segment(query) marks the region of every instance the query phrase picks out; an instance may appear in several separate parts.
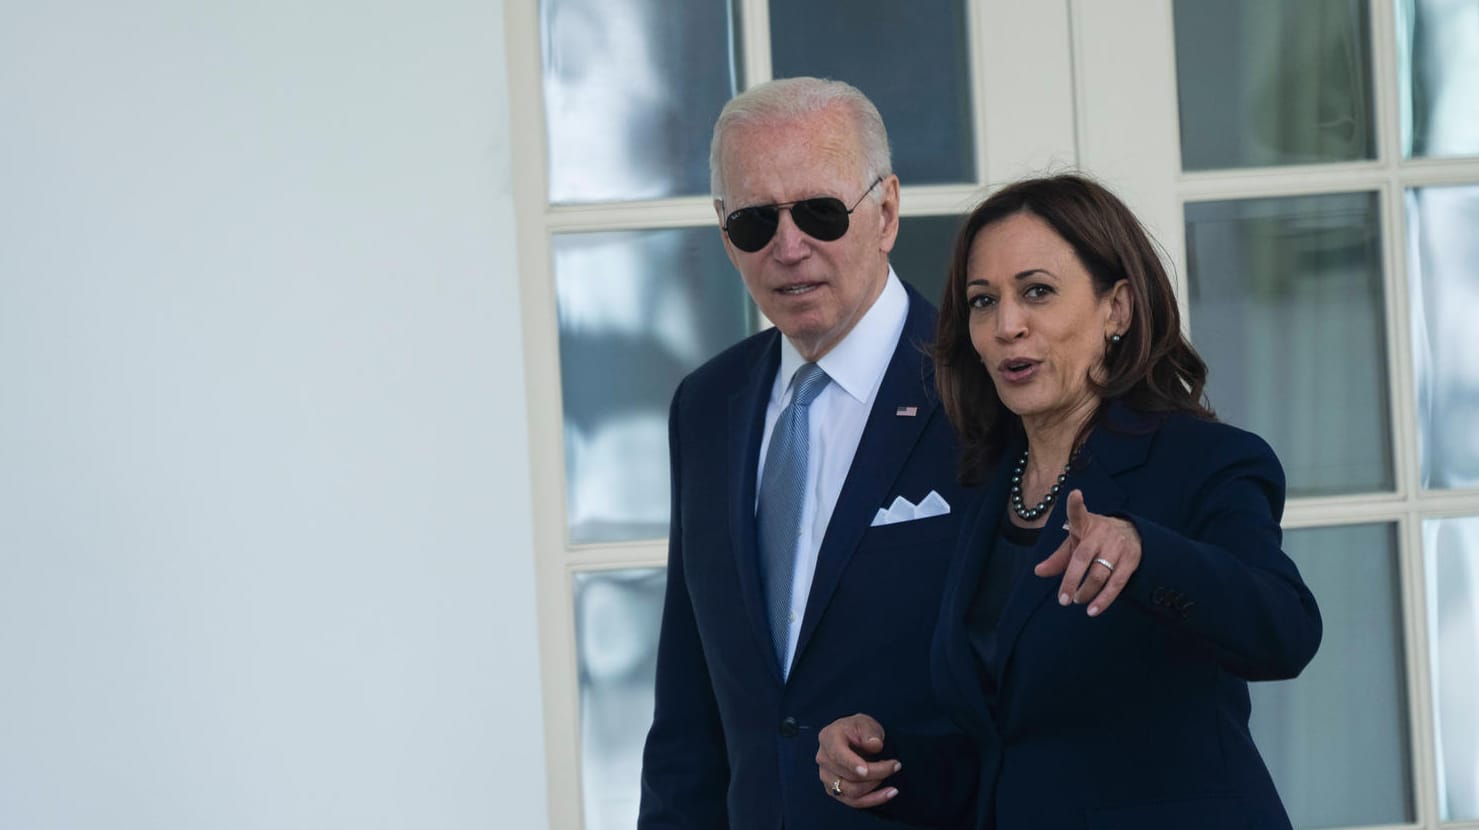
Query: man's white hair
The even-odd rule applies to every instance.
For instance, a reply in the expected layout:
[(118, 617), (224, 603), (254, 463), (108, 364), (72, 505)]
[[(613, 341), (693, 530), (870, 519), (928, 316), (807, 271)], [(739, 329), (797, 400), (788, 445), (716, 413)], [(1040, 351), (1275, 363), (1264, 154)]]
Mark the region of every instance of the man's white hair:
[[(745, 91), (728, 102), (716, 121), (710, 151), (711, 188), (715, 198), (724, 201), (726, 190), (722, 169), (724, 142), (731, 131), (740, 127), (794, 121), (841, 105), (852, 117), (863, 156), (864, 172), (869, 181), (892, 174), (889, 143), (884, 123), (875, 105), (858, 89), (844, 82), (810, 77), (794, 77), (768, 81)], [(882, 198), (883, 189), (869, 191), (875, 200)]]

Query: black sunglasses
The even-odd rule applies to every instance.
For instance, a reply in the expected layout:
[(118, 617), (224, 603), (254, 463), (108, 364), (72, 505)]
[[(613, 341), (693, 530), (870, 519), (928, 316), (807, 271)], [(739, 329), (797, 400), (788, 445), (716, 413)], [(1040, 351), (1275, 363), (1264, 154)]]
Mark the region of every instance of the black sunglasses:
[(764, 248), (773, 238), (778, 228), (780, 210), (789, 209), (793, 221), (801, 231), (820, 241), (834, 241), (845, 235), (849, 227), (849, 217), (861, 202), (883, 180), (880, 175), (849, 208), (836, 197), (816, 197), (793, 202), (745, 207), (729, 213), (722, 228), (734, 246), (743, 252), (756, 252)]

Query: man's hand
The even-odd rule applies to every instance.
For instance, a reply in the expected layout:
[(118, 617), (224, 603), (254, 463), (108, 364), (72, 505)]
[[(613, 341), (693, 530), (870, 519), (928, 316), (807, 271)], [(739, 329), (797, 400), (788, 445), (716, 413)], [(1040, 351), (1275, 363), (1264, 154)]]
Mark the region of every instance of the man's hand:
[(1069, 492), (1067, 506), (1069, 535), (1054, 553), (1034, 568), (1035, 575), (1047, 578), (1063, 574), (1058, 596), (1060, 605), (1089, 603), (1088, 616), (1097, 616), (1116, 600), (1141, 561), (1142, 553), (1140, 538), (1133, 524), (1122, 519), (1092, 513), (1087, 510), (1081, 490)]
[(873, 756), (883, 750), (885, 733), (882, 726), (869, 715), (856, 714), (835, 721), (822, 729), (819, 735), (819, 749), (816, 759), (822, 785), (831, 796), (848, 806), (856, 808), (876, 807), (894, 798), (899, 793), (896, 787), (879, 788), (887, 778), (900, 770), (902, 765), (894, 760), (868, 761), (866, 756)]

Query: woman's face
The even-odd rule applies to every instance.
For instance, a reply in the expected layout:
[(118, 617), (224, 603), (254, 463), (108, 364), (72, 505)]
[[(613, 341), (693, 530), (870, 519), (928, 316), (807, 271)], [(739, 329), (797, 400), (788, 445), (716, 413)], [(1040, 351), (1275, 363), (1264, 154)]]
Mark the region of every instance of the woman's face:
[(1128, 281), (1122, 280), (1103, 296), (1096, 296), (1092, 278), (1071, 247), (1050, 225), (1032, 213), (1019, 212), (979, 230), (971, 245), (966, 276), (966, 291), (971, 339), (1003, 403), (1031, 429), (1059, 424), (1076, 428), (1098, 401), (1087, 379), (1102, 379), (1102, 367), (1109, 337), (1127, 329), (1130, 313)]

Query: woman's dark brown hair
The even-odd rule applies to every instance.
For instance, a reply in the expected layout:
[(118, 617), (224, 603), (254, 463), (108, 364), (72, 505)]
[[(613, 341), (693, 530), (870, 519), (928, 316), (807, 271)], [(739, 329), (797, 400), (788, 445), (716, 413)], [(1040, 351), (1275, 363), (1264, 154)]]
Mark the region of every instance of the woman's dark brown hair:
[(1101, 398), (1098, 409), (1085, 426), (1080, 441), (1101, 418), (1109, 401), (1121, 401), (1141, 412), (1183, 412), (1210, 419), (1214, 415), (1203, 399), (1207, 367), (1183, 334), (1172, 285), (1150, 238), (1132, 212), (1103, 186), (1080, 175), (1066, 174), (1018, 181), (994, 193), (972, 211), (957, 237), (938, 320), (934, 353), (937, 386), (945, 411), (955, 427), (962, 448), (961, 479), (967, 482), (979, 481), (1021, 427), (1019, 419), (1001, 401), (971, 341), (966, 287), (971, 246), (982, 229), (1023, 211), (1046, 221), (1071, 247), (1092, 278), (1097, 296), (1104, 296), (1120, 280), (1128, 280), (1132, 309), (1129, 327), (1118, 344), (1106, 347), (1103, 382), (1088, 381)]

